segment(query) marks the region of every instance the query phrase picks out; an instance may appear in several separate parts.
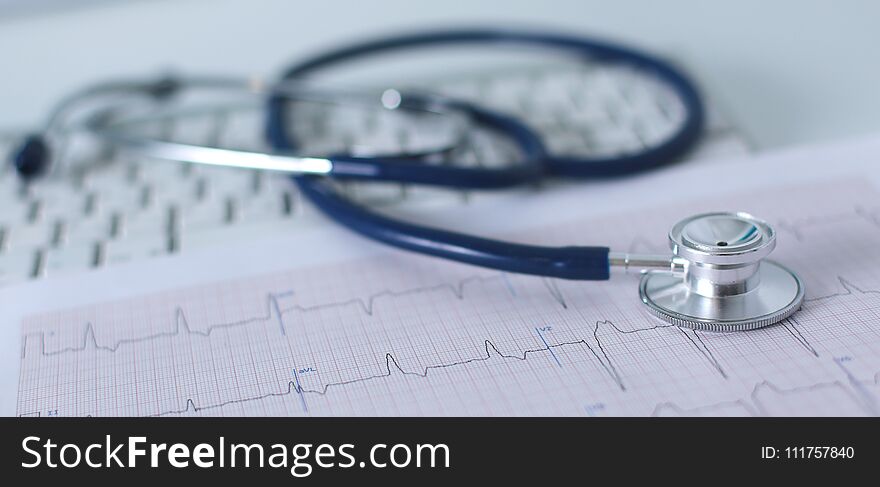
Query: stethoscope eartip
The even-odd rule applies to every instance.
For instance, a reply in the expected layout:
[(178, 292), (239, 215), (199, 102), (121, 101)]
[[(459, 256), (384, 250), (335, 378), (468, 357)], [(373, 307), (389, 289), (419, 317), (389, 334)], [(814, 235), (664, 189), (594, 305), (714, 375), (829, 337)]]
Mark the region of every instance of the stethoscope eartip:
[(31, 179), (45, 173), (48, 168), (50, 161), (50, 150), (49, 145), (45, 138), (39, 134), (33, 134), (26, 137), (17, 151), (14, 155), (12, 162), (18, 174), (24, 179)]

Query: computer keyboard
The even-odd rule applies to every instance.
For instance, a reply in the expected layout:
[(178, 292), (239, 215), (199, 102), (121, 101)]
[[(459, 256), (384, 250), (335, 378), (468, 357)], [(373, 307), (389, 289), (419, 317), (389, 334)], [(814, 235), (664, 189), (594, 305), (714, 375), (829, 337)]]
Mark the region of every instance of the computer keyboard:
[[(128, 156), (108, 154), (103, 159), (92, 161), (84, 169), (28, 184), (22, 183), (7, 163), (0, 166), (0, 286), (30, 279), (45, 278), (163, 255), (186, 252), (243, 239), (272, 237), (273, 232), (325, 224), (301, 199), (286, 176), (264, 172), (179, 164), (172, 162), (131, 160)], [(634, 82), (632, 72), (612, 66), (586, 70), (555, 66), (495, 70), (477, 75), (457, 76), (420, 85), (434, 91), (471, 100), (524, 118), (545, 137), (548, 147), (559, 154), (609, 154), (634, 150), (666, 137), (682, 115), (678, 102), (661, 88)], [(371, 205), (429, 202), (443, 204), (469, 204), (471, 193), (384, 183), (376, 184), (346, 183), (341, 185), (350, 196)], [(740, 134), (710, 106), (708, 132), (690, 158), (744, 154), (750, 150)], [(455, 155), (474, 164), (494, 164), (514, 156), (510, 147), (488, 134), (482, 134), (466, 153)], [(202, 137), (215, 143), (228, 144), (243, 132), (227, 119)], [(345, 137), (331, 129), (304, 126), (310, 137), (325, 136), (354, 143), (358, 129), (349, 123)], [(408, 127), (383, 140), (383, 144), (404, 146), (420, 135)], [(17, 143), (14, 135), (0, 137), (0, 154), (9, 154)]]

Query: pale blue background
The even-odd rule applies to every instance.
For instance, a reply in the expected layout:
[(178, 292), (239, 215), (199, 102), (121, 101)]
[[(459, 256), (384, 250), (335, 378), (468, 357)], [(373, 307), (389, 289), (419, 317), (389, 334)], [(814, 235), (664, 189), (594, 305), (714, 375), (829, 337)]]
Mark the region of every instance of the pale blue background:
[[(742, 0), (723, 2), (691, 0), (639, 1), (580, 0), (536, 1), (496, 0), (475, 1), (371, 0), (147, 0), (124, 2), (57, 0), (0, 0), (0, 58), (3, 64), (0, 97), (0, 129), (35, 124), (59, 95), (103, 76), (153, 72), (174, 66), (223, 72), (273, 74), (281, 62), (331, 43), (398, 28), (469, 23), (557, 26), (573, 31), (611, 36), (675, 56), (699, 79), (704, 88), (761, 149), (880, 131), (880, 1), (792, 1)], [(55, 11), (44, 4), (62, 4)]]

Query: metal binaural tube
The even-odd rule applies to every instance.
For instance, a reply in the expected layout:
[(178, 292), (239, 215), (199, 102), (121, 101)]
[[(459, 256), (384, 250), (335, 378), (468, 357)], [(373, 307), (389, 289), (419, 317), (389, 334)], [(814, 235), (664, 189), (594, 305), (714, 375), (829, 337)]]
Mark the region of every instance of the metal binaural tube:
[(608, 256), (610, 269), (613, 270), (617, 269), (625, 274), (634, 273), (642, 273), (650, 271), (666, 271), (676, 275), (683, 275), (686, 269), (687, 260), (670, 255), (656, 254), (636, 254), (621, 252), (609, 252)]

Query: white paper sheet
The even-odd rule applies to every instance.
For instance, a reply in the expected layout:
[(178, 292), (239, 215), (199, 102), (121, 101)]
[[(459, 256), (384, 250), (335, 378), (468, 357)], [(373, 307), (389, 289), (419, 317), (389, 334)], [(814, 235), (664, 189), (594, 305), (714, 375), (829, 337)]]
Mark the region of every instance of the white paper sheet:
[(817, 147), (807, 147), (746, 160), (674, 169), (611, 183), (592, 183), (535, 195), (514, 194), (487, 198), (464, 211), (455, 208), (430, 210), (430, 220), (438, 224), (537, 243), (611, 246), (613, 250), (664, 251), (670, 224), (694, 212), (722, 209), (747, 210), (777, 225), (780, 243), (773, 257), (797, 271), (807, 284), (807, 301), (802, 311), (779, 325), (751, 332), (716, 334), (680, 329), (652, 318), (637, 300), (637, 277), (618, 277), (609, 282), (583, 283), (511, 275), (390, 250), (334, 227), (186, 256), (158, 259), (68, 278), (31, 283), (0, 291), (2, 363), (0, 379), (0, 412), (9, 415), (72, 416), (95, 415), (714, 415), (876, 415), (880, 406), (880, 196), (875, 188), (880, 180), (880, 137)]

